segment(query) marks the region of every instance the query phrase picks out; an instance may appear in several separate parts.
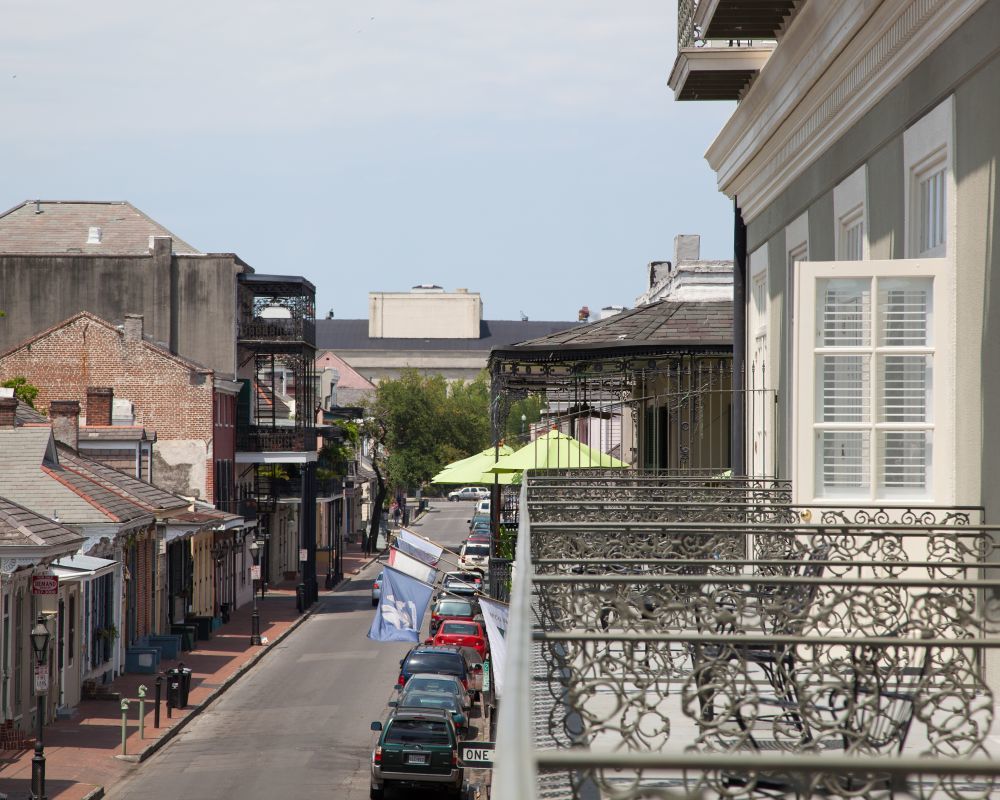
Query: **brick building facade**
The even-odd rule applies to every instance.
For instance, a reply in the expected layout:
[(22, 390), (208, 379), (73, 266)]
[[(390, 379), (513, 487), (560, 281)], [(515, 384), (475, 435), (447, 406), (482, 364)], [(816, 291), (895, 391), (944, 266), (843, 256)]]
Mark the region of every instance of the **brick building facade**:
[[(143, 316), (127, 314), (123, 326), (117, 326), (85, 310), (0, 354), (0, 381), (21, 375), (40, 390), (35, 406), (46, 411), (53, 400), (78, 400), (82, 406), (81, 444), (91, 456), (120, 468), (121, 455), (112, 455), (106, 440), (113, 435), (116, 439), (147, 432), (147, 439), (156, 438), (152, 447), (151, 474), (144, 474), (140, 462), (137, 475), (175, 493), (214, 502), (218, 494), (226, 499), (233, 498), (232, 429), (237, 383), (216, 379), (213, 371), (172, 353), (143, 335)], [(115, 402), (130, 400), (133, 419), (112, 419)], [(223, 436), (221, 459), (225, 465), (216, 465), (215, 435)], [(218, 493), (216, 486), (217, 475), (229, 484)]]

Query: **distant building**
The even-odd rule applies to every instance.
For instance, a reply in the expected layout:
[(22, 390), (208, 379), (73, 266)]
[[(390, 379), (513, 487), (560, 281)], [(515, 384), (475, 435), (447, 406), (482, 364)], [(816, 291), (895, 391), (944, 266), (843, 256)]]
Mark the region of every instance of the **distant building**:
[(331, 353), (375, 385), (381, 380), (398, 378), (405, 368), (413, 368), (428, 374), (440, 374), (450, 381), (475, 379), (486, 367), (491, 349), (543, 336), (579, 325), (571, 321), (483, 320), (481, 295), (462, 289), (447, 293), (440, 285), (417, 285), (409, 292), (373, 292), (369, 294), (370, 319), (325, 319), (316, 321), (317, 367), (332, 366), (323, 359)]
[(665, 299), (677, 302), (696, 302), (733, 301), (733, 260), (702, 260), (700, 254), (700, 235), (677, 235), (674, 239), (674, 261), (653, 261), (648, 266), (648, 289), (636, 299), (636, 305), (643, 305)]

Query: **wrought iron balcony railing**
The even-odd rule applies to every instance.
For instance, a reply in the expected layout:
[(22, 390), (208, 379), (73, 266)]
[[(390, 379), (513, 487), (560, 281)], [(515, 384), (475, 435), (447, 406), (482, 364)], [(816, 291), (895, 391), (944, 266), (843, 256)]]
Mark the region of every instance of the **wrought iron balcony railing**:
[(246, 342), (300, 342), (315, 346), (315, 321), (307, 318), (284, 318), (246, 317), (240, 319), (238, 326), (238, 340)]
[(240, 451), (253, 452), (307, 452), (316, 450), (316, 433), (313, 427), (279, 426), (259, 426), (247, 425), (236, 428), (236, 449)]
[[(579, 797), (858, 797), (991, 797), (1000, 763), (988, 760), (995, 701), (983, 667), (985, 655), (1000, 647), (1000, 564), (996, 563), (997, 529), (981, 524), (981, 509), (825, 509), (816, 523), (802, 523), (802, 509), (775, 510), (763, 524), (752, 520), (760, 498), (748, 499), (740, 521), (602, 521), (584, 504), (576, 517), (535, 522), (536, 489), (544, 496), (552, 477), (528, 475), (522, 490), (522, 506), (493, 790), (494, 798)], [(737, 509), (736, 493), (726, 491), (725, 509)]]

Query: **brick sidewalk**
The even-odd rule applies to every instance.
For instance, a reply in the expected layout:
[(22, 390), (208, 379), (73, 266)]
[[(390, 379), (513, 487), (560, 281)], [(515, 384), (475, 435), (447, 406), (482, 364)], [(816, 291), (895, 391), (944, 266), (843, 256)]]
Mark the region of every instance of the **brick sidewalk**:
[[(305, 617), (297, 612), (294, 583), (270, 588), (263, 600), (257, 595), (262, 634), (269, 643), (261, 647), (250, 647), (252, 604), (247, 604), (232, 615), (230, 621), (215, 631), (210, 640), (197, 642), (197, 649), (181, 654), (184, 666), (193, 670), (188, 708), (172, 710), (172, 719), (167, 720), (164, 681), (159, 730), (155, 728), (153, 702), (156, 676), (126, 674), (115, 680), (108, 688), (130, 701), (127, 751), (133, 762), (148, 757), (173, 736), (187, 720), (199, 712)], [(113, 700), (87, 700), (78, 704), (73, 719), (55, 721), (45, 726), (46, 792), (49, 800), (78, 800), (101, 797), (104, 787), (114, 785), (134, 768), (134, 763), (115, 757), (121, 753), (121, 704)], [(0, 750), (0, 794), (6, 794), (10, 800), (23, 800), (30, 796), (32, 749), (20, 752)], [(343, 564), (345, 576), (354, 575), (375, 557), (365, 556), (357, 544), (347, 547)], [(145, 739), (138, 738), (138, 688), (140, 684), (147, 686)], [(163, 670), (176, 666), (179, 662), (168, 661), (160, 663)]]

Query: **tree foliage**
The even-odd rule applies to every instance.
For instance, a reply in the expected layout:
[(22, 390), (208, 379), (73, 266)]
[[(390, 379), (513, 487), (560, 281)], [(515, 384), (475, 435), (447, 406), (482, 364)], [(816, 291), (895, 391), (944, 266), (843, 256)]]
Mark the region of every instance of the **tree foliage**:
[(26, 378), (19, 376), (2, 382), (0, 385), (5, 388), (13, 388), (15, 397), (33, 408), (34, 402), (39, 392), (38, 388), (28, 383)]
[(407, 370), (398, 379), (382, 381), (378, 386), (370, 412), (372, 422), (382, 433), (383, 444), (382, 465), (386, 483), (393, 488), (416, 488), (425, 484), (448, 463), (486, 448), (490, 444), (489, 393), (484, 374), (469, 383), (448, 383), (442, 375), (425, 376), (415, 370)]
[(325, 439), (319, 454), (317, 468), (317, 476), (323, 480), (334, 478), (342, 478), (347, 475), (349, 464), (355, 459), (361, 437), (361, 431), (358, 424), (347, 420), (334, 420), (330, 426), (337, 429), (337, 435)]

